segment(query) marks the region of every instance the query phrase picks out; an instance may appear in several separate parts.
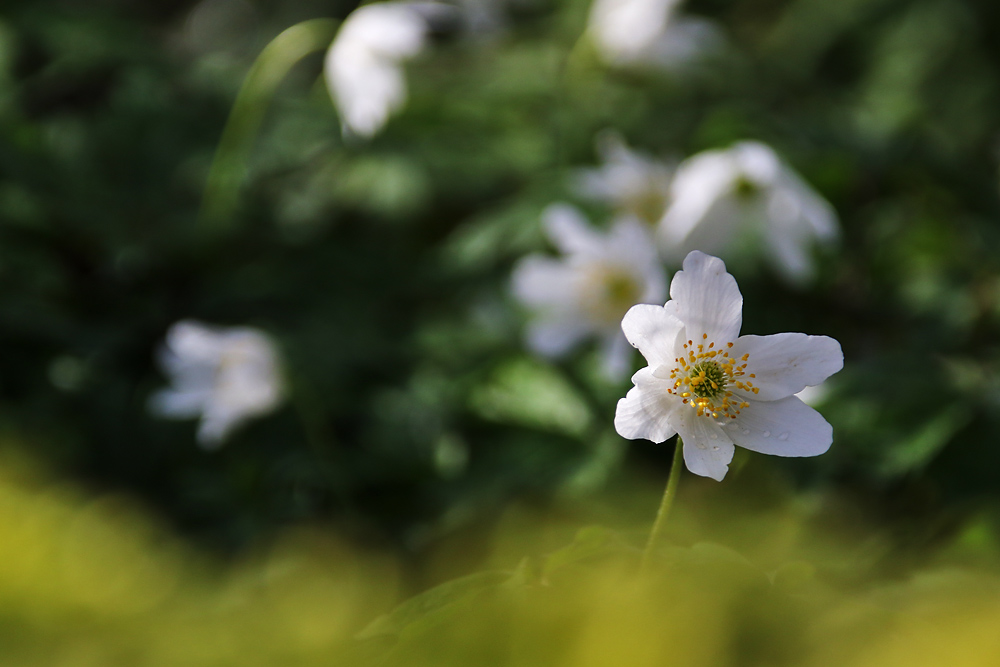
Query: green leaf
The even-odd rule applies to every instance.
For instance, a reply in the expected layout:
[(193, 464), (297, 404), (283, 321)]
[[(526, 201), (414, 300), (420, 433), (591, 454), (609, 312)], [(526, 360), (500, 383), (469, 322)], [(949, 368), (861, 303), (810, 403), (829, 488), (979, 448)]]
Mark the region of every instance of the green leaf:
[(919, 430), (906, 440), (889, 450), (880, 467), (883, 474), (894, 475), (917, 470), (925, 466), (948, 442), (957, 432), (967, 424), (971, 416), (966, 408), (959, 405), (954, 405), (923, 424)]
[(416, 635), (445, 621), (452, 617), (466, 604), (470, 602), (486, 591), (493, 589), (511, 578), (510, 572), (489, 571), (470, 575), (441, 584), (402, 603), (391, 612), (376, 619), (355, 636), (359, 639), (370, 639), (389, 636), (399, 637)]
[(590, 426), (592, 417), (586, 403), (575, 388), (559, 374), (557, 370), (545, 364), (524, 359), (519, 359), (501, 366), (487, 385), (474, 391), (470, 398), (471, 408), (483, 418), (493, 421), (511, 423), (553, 431), (572, 436), (582, 436)]
[(596, 525), (582, 528), (578, 531), (572, 543), (548, 555), (545, 561), (542, 574), (546, 578), (560, 569), (600, 556), (625, 551), (628, 547), (618, 536), (615, 532), (605, 527)]

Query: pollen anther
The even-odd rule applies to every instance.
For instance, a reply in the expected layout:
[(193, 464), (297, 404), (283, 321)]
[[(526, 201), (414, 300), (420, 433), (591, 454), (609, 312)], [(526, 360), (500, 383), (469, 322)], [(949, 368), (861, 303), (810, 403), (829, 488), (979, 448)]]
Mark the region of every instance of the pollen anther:
[[(682, 398), (682, 402), (694, 408), (698, 417), (705, 416), (714, 419), (727, 418), (734, 419), (746, 408), (750, 406), (749, 402), (736, 400), (729, 386), (745, 392), (759, 393), (759, 389), (750, 382), (744, 380), (749, 354), (743, 354), (739, 361), (745, 362), (737, 366), (737, 359), (729, 357), (729, 353), (716, 350), (716, 341), (696, 345), (690, 340), (683, 346), (684, 352), (674, 360), (678, 365), (670, 371), (670, 379), (674, 381), (668, 392)], [(727, 341), (725, 348), (732, 348), (734, 344)], [(708, 340), (707, 334), (703, 334), (702, 340)], [(676, 394), (674, 389), (681, 389)]]

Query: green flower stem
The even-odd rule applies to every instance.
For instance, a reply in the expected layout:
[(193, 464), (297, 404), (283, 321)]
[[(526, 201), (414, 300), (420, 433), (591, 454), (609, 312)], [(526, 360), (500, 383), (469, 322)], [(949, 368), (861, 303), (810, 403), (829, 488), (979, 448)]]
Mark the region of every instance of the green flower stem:
[(666, 488), (641, 561), (640, 572), (647, 572), (658, 541), (665, 525), (678, 488), (680, 473), (683, 466), (683, 442), (679, 435), (676, 439), (674, 454)]
[(311, 19), (295, 25), (283, 31), (265, 47), (249, 71), (239, 91), (225, 126), (208, 175), (199, 218), (203, 225), (213, 229), (221, 229), (227, 225), (236, 206), (248, 159), (269, 104), (278, 86), (293, 66), (310, 53), (325, 49), (331, 44), (340, 22), (333, 19)]

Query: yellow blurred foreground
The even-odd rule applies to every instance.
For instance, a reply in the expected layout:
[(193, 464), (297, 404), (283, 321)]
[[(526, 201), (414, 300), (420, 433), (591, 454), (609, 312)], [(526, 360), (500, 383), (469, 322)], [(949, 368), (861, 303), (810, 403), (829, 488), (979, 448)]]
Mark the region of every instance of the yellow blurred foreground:
[[(636, 575), (641, 534), (588, 526), (563, 548), (549, 548), (556, 521), (513, 512), (492, 535), (490, 562), (501, 563), (521, 552), (519, 564), (459, 577), (401, 602), (401, 563), (392, 556), (350, 547), (316, 531), (296, 531), (236, 565), (223, 565), (194, 552), (121, 499), (96, 499), (42, 479), (25, 466), (5, 459), (0, 476), (0, 661), (4, 665), (389, 665), (534, 666), (790, 665), (794, 666), (1000, 665), (1000, 578), (981, 568), (936, 566), (902, 574), (871, 567), (879, 540), (823, 536), (794, 510), (729, 511), (712, 543), (682, 538), (698, 532), (698, 517), (690, 509), (679, 512), (671, 542), (694, 546), (665, 546), (648, 577)], [(447, 574), (447, 558), (434, 573)], [(681, 502), (697, 502), (695, 492)]]

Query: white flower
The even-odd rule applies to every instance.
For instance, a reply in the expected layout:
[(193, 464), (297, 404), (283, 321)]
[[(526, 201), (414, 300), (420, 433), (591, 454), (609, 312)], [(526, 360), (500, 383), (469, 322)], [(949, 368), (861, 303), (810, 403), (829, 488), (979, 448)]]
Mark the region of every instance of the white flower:
[(589, 17), (588, 30), (602, 57), (612, 65), (653, 64), (671, 67), (684, 64), (720, 40), (715, 26), (706, 20), (678, 17), (675, 12), (681, 0), (594, 0)]
[(527, 329), (527, 343), (532, 350), (544, 356), (556, 357), (565, 353), (590, 334), (601, 338), (604, 371), (612, 379), (628, 373), (630, 350), (619, 328), (621, 317), (633, 304), (659, 302), (664, 298), (666, 290), (665, 276), (658, 262), (653, 240), (643, 224), (632, 218), (619, 218), (606, 233), (593, 229), (577, 209), (565, 204), (554, 204), (542, 214), (545, 233), (564, 256), (557, 258), (535, 255), (524, 258), (514, 269), (512, 284), (515, 297), (537, 313)]
[(272, 341), (264, 332), (250, 327), (220, 328), (210, 327), (195, 321), (181, 321), (171, 327), (159, 356), (160, 365), (172, 381), (173, 387), (159, 391), (150, 398), (150, 411), (159, 416), (177, 419), (201, 417), (197, 438), (202, 446), (209, 449), (217, 448), (234, 428), (250, 418), (266, 414), (279, 404), (283, 394), (277, 351)]
[(630, 149), (618, 134), (612, 131), (601, 132), (597, 139), (597, 148), (604, 164), (597, 169), (579, 169), (574, 179), (574, 188), (581, 196), (610, 204), (619, 213), (633, 216), (652, 225), (658, 224), (665, 212), (669, 199), (673, 169), (666, 164), (644, 153)]
[(693, 250), (670, 285), (670, 299), (664, 306), (638, 305), (630, 309), (621, 323), (628, 340), (643, 354), (649, 365), (632, 376), (634, 386), (618, 404), (615, 419), (616, 431), (627, 439), (645, 438), (659, 444), (678, 433), (683, 440), (683, 455), (689, 471), (722, 481), (734, 454), (734, 445), (766, 454), (797, 457), (823, 454), (832, 443), (832, 429), (823, 416), (793, 395), (807, 387), (817, 385), (844, 366), (840, 344), (830, 337), (788, 333), (767, 336), (739, 335), (742, 322), (742, 298), (736, 282), (720, 259)]
[(359, 7), (346, 18), (326, 55), (325, 74), (329, 90), (340, 113), (344, 131), (368, 138), (373, 136), (384, 126), (391, 114), (401, 109), (406, 100), (407, 92), (402, 63), (418, 55), (424, 47), (428, 24), (413, 3), (377, 3)]
[(660, 243), (665, 254), (673, 253), (676, 259), (692, 249), (722, 255), (741, 247), (761, 245), (784, 276), (793, 283), (802, 283), (811, 278), (815, 268), (811, 252), (814, 243), (835, 241), (840, 230), (834, 209), (794, 172), (782, 162), (771, 148), (759, 142), (739, 142), (729, 149), (704, 151), (684, 161), (677, 169), (672, 186), (672, 202), (660, 226)]

